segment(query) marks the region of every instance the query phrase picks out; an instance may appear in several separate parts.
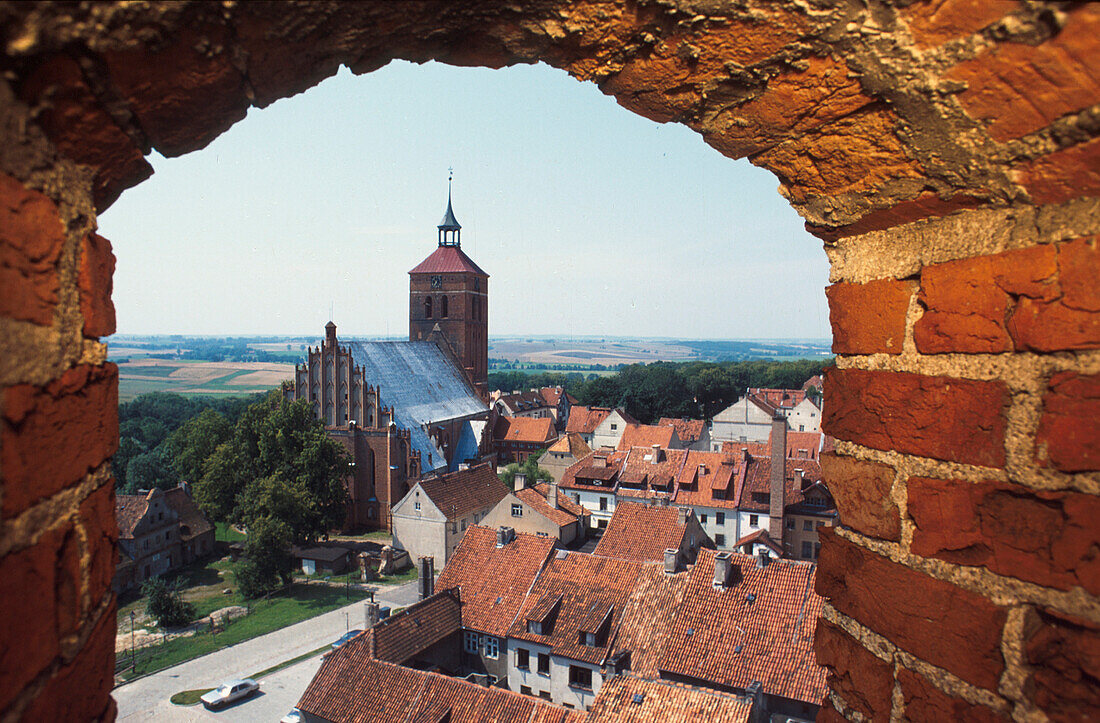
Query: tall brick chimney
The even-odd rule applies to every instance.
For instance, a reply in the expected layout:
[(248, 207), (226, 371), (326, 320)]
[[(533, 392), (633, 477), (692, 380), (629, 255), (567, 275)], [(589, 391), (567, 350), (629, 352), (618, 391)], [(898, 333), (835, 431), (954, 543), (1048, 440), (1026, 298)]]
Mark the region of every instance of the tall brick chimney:
[(420, 600), (430, 597), (434, 594), (434, 557), (430, 556), (418, 557), (418, 596)]
[(783, 513), (785, 506), (785, 462), (787, 421), (778, 410), (772, 420), (771, 445), (770, 502), (769, 513), (769, 536), (785, 550)]

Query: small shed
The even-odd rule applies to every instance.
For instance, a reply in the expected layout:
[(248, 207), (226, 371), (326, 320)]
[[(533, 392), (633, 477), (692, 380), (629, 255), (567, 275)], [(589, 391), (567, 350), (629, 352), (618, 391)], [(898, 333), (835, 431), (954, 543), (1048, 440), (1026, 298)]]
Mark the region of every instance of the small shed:
[(339, 574), (345, 572), (348, 568), (348, 564), (352, 551), (344, 547), (332, 546), (317, 546), (305, 548), (296, 547), (291, 551), (304, 573), (310, 575), (318, 573), (327, 574)]

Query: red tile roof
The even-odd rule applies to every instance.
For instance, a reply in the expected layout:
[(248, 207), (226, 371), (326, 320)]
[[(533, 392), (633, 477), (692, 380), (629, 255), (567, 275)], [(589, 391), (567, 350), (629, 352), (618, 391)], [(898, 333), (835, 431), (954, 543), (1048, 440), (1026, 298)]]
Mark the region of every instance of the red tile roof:
[(116, 508), (115, 512), (119, 530), (119, 539), (132, 539), (135, 528), (148, 509), (148, 500), (146, 495), (116, 495), (115, 500)]
[(815, 375), (808, 379), (801, 387), (802, 391), (807, 392), (812, 387), (821, 390), (823, 387), (823, 379), (821, 375)]
[(627, 502), (619, 502), (602, 536), (592, 554), (636, 561), (663, 562), (664, 550), (669, 549), (679, 550), (688, 527), (679, 521), (679, 508), (660, 505), (650, 505)]
[(553, 419), (549, 417), (536, 418), (520, 417), (502, 417), (502, 428), (499, 433), (499, 441), (542, 443), (548, 444), (554, 441), (557, 437)]
[(639, 577), (625, 609), (622, 624), (617, 635), (612, 658), (629, 651), (630, 659), (630, 670), (638, 675), (651, 678), (659, 677), (658, 661), (663, 653), (672, 621), (682, 602), (688, 573), (683, 571), (672, 574), (665, 574), (663, 564), (646, 563)]
[(186, 542), (191, 539), (214, 529), (214, 525), (208, 520), (186, 489), (181, 486), (164, 491), (165, 501), (179, 516), (180, 528), (179, 536), (182, 541)]
[(815, 662), (812, 644), (817, 620), (823, 610), (823, 599), (813, 591), (816, 565), (773, 559), (765, 568), (759, 568), (754, 557), (729, 552), (732, 572), (729, 584), (721, 590), (713, 587), (715, 551), (703, 549), (689, 575), (682, 601), (673, 620), (665, 651), (658, 664), (662, 671), (744, 690), (754, 679), (761, 682), (765, 693), (819, 705), (826, 693), (825, 670)]
[(547, 498), (550, 488), (549, 483), (541, 483), (534, 486), (518, 490), (513, 494), (537, 512), (547, 518), (560, 527), (566, 526), (587, 517), (589, 513), (566, 494), (560, 491), (557, 497), (558, 507), (551, 507)]
[(561, 454), (569, 454), (576, 459), (580, 458), (591, 453), (591, 449), (584, 441), (581, 435), (575, 432), (563, 434), (548, 450), (554, 452)]
[(776, 557), (781, 557), (784, 553), (782, 546), (771, 538), (767, 529), (761, 528), (739, 539), (736, 543), (736, 547), (740, 548), (745, 545), (754, 544), (758, 544), (765, 545), (774, 552)]
[(452, 273), (471, 272), (487, 278), (488, 274), (479, 267), (457, 246), (439, 246), (425, 259), (408, 273)]
[(335, 723), (437, 723), (447, 718), (451, 723), (470, 723), (520, 721), (527, 723), (581, 723), (585, 714), (558, 707), (538, 699), (494, 687), (490, 688), (435, 673), (415, 670), (370, 658), (368, 636), (359, 636), (329, 655), (295, 707), (307, 714)]
[(549, 406), (556, 406), (556, 401), (553, 405), (548, 405), (542, 393), (538, 390), (533, 390), (529, 391), (502, 395), (498, 401), (498, 403), (502, 404), (513, 414), (531, 411), (535, 409), (547, 408)]
[(592, 434), (597, 426), (609, 416), (612, 410), (609, 408), (578, 406), (573, 406), (570, 411), (566, 431), (584, 434)]
[[(822, 434), (818, 432), (802, 432), (787, 430), (786, 435), (786, 457), (791, 458), (800, 458), (817, 460), (822, 442)], [(766, 454), (770, 454), (772, 439), (771, 431), (768, 438)]]
[(661, 418), (658, 423), (659, 426), (670, 426), (674, 428), (680, 441), (687, 445), (693, 444), (699, 440), (706, 428), (705, 420), (672, 418)]
[[(596, 451), (587, 454), (565, 470), (560, 481), (560, 487), (572, 489), (612, 489), (614, 485), (613, 481), (630, 452), (618, 451), (612, 452)], [(605, 463), (600, 464), (601, 460)]]
[(628, 424), (624, 430), (617, 449), (624, 450), (633, 447), (651, 447), (655, 444), (665, 449), (673, 447), (674, 440), (678, 440), (675, 429), (670, 426)]
[(744, 476), (746, 467), (741, 461), (742, 456), (739, 449), (735, 452), (712, 452), (690, 451), (679, 476), (674, 502), (679, 505), (705, 506), (718, 508), (735, 509), (737, 505), (737, 491)]
[(370, 652), (376, 659), (396, 663), (404, 663), (446, 637), (459, 631), (462, 626), (461, 606), (458, 589), (453, 589), (440, 592), (408, 607), (404, 610), (381, 621), (365, 633), (371, 638)]
[(710, 723), (749, 723), (752, 712), (752, 699), (663, 680), (646, 680), (628, 674), (607, 678), (589, 711), (586, 721), (593, 723), (692, 723), (699, 721)]
[[(745, 481), (738, 500), (740, 509), (751, 512), (768, 512), (771, 505), (760, 496), (763, 495), (770, 500), (770, 485), (771, 463), (770, 457), (754, 457), (750, 456)], [(804, 489), (811, 484), (822, 480), (822, 474), (818, 462), (805, 459), (786, 459), (785, 507), (789, 507), (801, 504), (805, 499)], [(803, 482), (798, 479), (796, 473), (798, 469), (802, 470)]]
[(495, 530), (479, 526), (469, 528), (436, 582), (437, 589), (459, 588), (462, 602), (462, 627), (498, 636), (503, 638), (523, 603), (526, 595), (538, 573), (554, 550), (556, 540), (516, 532), (515, 538), (502, 547), (496, 547), (497, 534)]
[(660, 449), (655, 452), (652, 448), (642, 447), (633, 447), (622, 464), (618, 477), (617, 494), (621, 500), (623, 496), (644, 499), (670, 499), (675, 493), (675, 483), (689, 454), (687, 450)]
[(489, 464), (485, 463), (471, 468), (419, 480), (420, 487), (442, 513), (450, 520), (460, 519), (477, 510), (493, 506), (508, 493), (508, 489), (499, 479)]
[(806, 392), (802, 390), (755, 388), (748, 388), (748, 399), (765, 404), (774, 410), (779, 408), (790, 409), (802, 402), (806, 397)]

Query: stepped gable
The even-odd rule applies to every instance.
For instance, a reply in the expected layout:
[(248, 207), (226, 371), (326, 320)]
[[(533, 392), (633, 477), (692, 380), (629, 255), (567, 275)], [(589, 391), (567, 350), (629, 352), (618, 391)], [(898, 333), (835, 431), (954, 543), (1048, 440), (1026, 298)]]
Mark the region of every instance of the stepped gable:
[(720, 553), (729, 557), (731, 571), (724, 588), (714, 587), (716, 553), (703, 548), (687, 579), (683, 599), (673, 619), (665, 650), (657, 665), (661, 671), (722, 686), (744, 689), (753, 681), (761, 681), (764, 693), (820, 705), (826, 693), (825, 670), (814, 661), (813, 641), (817, 620), (823, 610), (823, 599), (814, 592), (815, 564), (775, 559), (762, 568), (755, 557), (734, 553)]
[(506, 635), (536, 577), (554, 550), (556, 541), (552, 538), (516, 533), (515, 538), (501, 546), (497, 547), (497, 531), (476, 525), (469, 528), (436, 582), (437, 589), (458, 588), (462, 603), (462, 625), (466, 628), (501, 637)]
[(619, 502), (602, 537), (594, 549), (592, 554), (634, 561), (662, 562), (665, 549), (680, 549), (687, 530), (687, 526), (679, 521), (679, 510), (675, 507), (651, 505), (628, 502)]
[(449, 520), (461, 519), (473, 512), (493, 505), (508, 494), (509, 490), (499, 479), (489, 463), (483, 463), (467, 469), (422, 479), (419, 483), (421, 489)]

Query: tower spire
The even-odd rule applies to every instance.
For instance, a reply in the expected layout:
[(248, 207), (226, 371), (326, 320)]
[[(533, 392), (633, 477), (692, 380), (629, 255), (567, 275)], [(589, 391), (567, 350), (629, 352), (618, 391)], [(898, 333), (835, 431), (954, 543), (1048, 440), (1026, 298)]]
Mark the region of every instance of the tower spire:
[(447, 206), (444, 217), (438, 227), (439, 235), (438, 242), (439, 246), (449, 246), (460, 247), (460, 232), (461, 226), (455, 218), (452, 208), (451, 195), (451, 187), (453, 176), (453, 167), (448, 169), (449, 173), (448, 180), (448, 197)]

